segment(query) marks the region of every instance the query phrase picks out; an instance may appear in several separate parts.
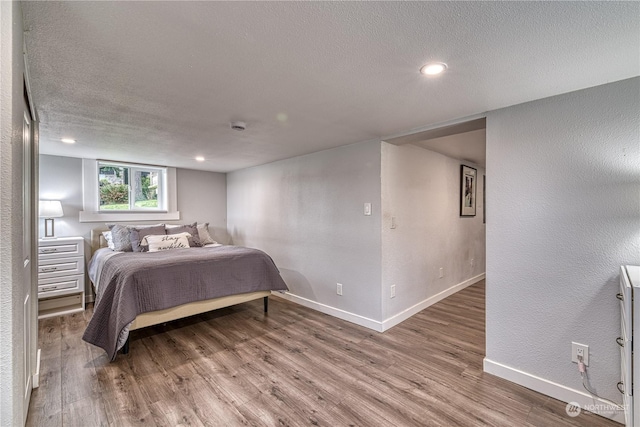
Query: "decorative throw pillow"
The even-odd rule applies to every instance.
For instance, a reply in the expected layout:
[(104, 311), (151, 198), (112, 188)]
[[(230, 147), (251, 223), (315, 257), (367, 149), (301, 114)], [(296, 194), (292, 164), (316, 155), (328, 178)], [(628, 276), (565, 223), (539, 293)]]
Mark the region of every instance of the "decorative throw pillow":
[(115, 247), (112, 236), (112, 232), (110, 231), (105, 231), (101, 233), (104, 236), (105, 240), (107, 243), (107, 247), (110, 249), (115, 250)]
[[(141, 241), (141, 245), (144, 246), (149, 246), (149, 242), (148, 237), (163, 237), (163, 235), (153, 236), (155, 235), (146, 235)], [(175, 237), (186, 237), (188, 241), (188, 239), (192, 236), (190, 234), (186, 232), (182, 232), (182, 233), (173, 234), (170, 236)]]
[(128, 227), (123, 225), (117, 224), (107, 224), (110, 229), (114, 246), (114, 251), (133, 252), (129, 235), (130, 231)]
[(144, 238), (148, 242), (149, 248), (149, 252), (154, 252), (175, 249), (185, 248), (189, 248), (189, 243), (187, 233), (183, 234), (169, 235), (149, 235)]
[(145, 236), (150, 235), (165, 235), (165, 228), (164, 224), (156, 226), (134, 227), (130, 227), (130, 233), (129, 235), (133, 252), (144, 252), (148, 250), (148, 247), (145, 245), (141, 245), (141, 242)]
[(203, 246), (209, 244), (216, 244), (217, 242), (213, 240), (210, 234), (208, 229), (209, 223), (206, 223), (202, 224), (197, 224), (197, 229), (200, 241)]
[(189, 243), (190, 247), (201, 247), (202, 245), (198, 234), (197, 223), (194, 222), (193, 224), (190, 224), (166, 228), (166, 235), (172, 235), (185, 232), (190, 234)]

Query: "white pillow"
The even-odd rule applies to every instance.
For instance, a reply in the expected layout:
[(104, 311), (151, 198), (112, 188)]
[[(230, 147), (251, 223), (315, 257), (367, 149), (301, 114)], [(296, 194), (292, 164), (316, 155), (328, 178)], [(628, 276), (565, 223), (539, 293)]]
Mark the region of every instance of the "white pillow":
[[(143, 238), (140, 243), (142, 245), (148, 246), (150, 241), (146, 238), (151, 236), (156, 237), (162, 237), (167, 236), (164, 234), (162, 235), (148, 235), (144, 237)], [(176, 233), (171, 235), (171, 236), (175, 236), (182, 237), (183, 236), (188, 238), (191, 237), (191, 234), (187, 232), (183, 232), (181, 233)]]
[(180, 234), (168, 235), (151, 235), (145, 236), (149, 247), (149, 252), (154, 252), (175, 249), (185, 248), (189, 248), (188, 236), (191, 234), (187, 233), (178, 233)]
[(107, 243), (108, 248), (112, 250), (115, 250), (115, 247), (112, 236), (112, 232), (110, 231), (106, 231), (102, 232), (102, 234), (104, 237)]
[(209, 223), (206, 223), (202, 224), (198, 223), (197, 228), (200, 240), (202, 245), (211, 244), (216, 244), (217, 242), (213, 240), (210, 234), (208, 229)]

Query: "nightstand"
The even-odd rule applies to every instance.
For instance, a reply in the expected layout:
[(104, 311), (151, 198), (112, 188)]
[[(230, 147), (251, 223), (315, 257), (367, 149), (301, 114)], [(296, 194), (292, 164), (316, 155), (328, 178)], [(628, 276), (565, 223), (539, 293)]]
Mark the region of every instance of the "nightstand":
[(84, 311), (85, 275), (84, 238), (80, 237), (62, 237), (58, 238), (39, 239), (38, 244), (38, 307), (39, 319)]

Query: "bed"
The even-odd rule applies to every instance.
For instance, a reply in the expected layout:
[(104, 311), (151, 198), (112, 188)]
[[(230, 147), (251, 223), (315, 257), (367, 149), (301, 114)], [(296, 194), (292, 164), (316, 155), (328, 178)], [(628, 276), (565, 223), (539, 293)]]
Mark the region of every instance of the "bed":
[(129, 332), (138, 329), (257, 299), (263, 298), (265, 313), (268, 308), (268, 297), (272, 291), (283, 291), (288, 290), (271, 258), (261, 251), (244, 247), (216, 245), (212, 247), (170, 250), (159, 252), (116, 252), (106, 249), (107, 243), (102, 233), (108, 229), (100, 228), (91, 231), (91, 249), (92, 259), (89, 270), (95, 269), (94, 275), (90, 274), (96, 295), (93, 315), (83, 336), (84, 340), (105, 350), (112, 362), (120, 349), (126, 354), (129, 350)]

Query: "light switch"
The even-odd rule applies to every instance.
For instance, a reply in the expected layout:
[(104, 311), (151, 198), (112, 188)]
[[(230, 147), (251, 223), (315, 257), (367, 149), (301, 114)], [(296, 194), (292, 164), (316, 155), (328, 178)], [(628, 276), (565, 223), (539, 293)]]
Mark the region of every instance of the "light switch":
[(366, 216), (370, 216), (372, 211), (371, 210), (371, 203), (364, 203), (364, 215)]

